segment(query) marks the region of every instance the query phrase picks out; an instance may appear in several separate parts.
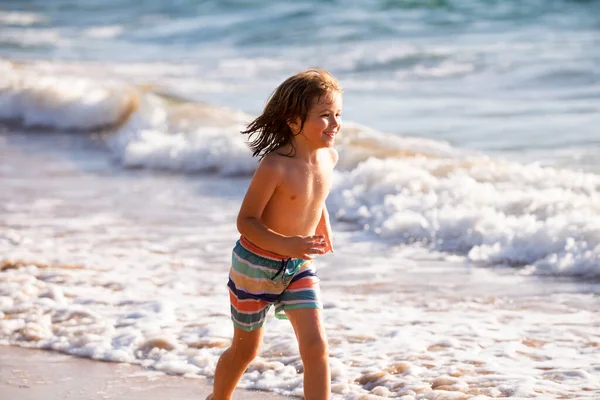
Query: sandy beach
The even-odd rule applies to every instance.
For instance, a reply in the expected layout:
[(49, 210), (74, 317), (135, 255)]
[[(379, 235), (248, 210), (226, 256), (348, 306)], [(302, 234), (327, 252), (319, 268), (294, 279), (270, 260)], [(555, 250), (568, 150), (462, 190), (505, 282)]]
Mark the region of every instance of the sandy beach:
[[(190, 379), (147, 370), (135, 365), (121, 363), (99, 362), (54, 352), (10, 346), (0, 346), (0, 399), (7, 400), (104, 399), (116, 400), (133, 399), (158, 400), (166, 399), (173, 400), (203, 399), (210, 393), (211, 383), (204, 378)], [(272, 393), (238, 390), (233, 399), (257, 400), (262, 399), (283, 399), (284, 397)]]

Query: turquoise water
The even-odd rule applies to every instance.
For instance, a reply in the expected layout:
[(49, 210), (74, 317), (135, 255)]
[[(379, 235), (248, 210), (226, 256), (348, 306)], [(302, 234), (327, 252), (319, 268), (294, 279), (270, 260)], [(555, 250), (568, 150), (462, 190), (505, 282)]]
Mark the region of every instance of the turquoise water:
[(523, 158), (528, 161), (541, 159), (588, 170), (599, 169), (593, 156), (600, 146), (600, 26), (598, 20), (600, 1), (510, 1), (460, 0), (343, 2), (339, 1), (278, 2), (274, 1), (62, 1), (4, 2), (1, 7), (0, 56), (10, 60), (66, 60), (124, 64), (157, 62), (187, 67), (193, 71), (186, 75), (225, 89), (206, 92), (172, 84), (168, 89), (190, 98), (257, 114), (274, 86), (290, 74), (313, 64), (330, 69), (345, 85), (345, 117), (383, 132), (447, 141), (456, 146)]

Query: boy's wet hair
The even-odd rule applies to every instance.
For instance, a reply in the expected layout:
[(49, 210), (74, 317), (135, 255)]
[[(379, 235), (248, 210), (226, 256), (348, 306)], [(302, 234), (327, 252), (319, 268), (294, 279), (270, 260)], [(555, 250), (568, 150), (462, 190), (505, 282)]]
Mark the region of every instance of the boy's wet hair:
[(242, 134), (248, 134), (250, 139), (256, 135), (255, 139), (251, 140), (249, 144), (254, 156), (258, 156), (262, 159), (265, 155), (291, 143), (292, 148), (287, 155), (292, 157), (295, 151), (292, 140), (294, 133), (288, 124), (300, 117), (300, 132), (307, 118), (308, 113), (315, 98), (318, 102), (322, 96), (326, 96), (332, 93), (342, 93), (342, 89), (336, 78), (324, 69), (316, 68), (311, 68), (287, 79), (277, 87), (270, 97), (262, 114), (249, 124)]

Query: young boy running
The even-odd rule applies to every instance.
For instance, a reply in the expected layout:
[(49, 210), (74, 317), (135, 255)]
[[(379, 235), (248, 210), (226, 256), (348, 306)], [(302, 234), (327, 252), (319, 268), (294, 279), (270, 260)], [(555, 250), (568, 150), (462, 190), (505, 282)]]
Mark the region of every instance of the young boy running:
[(276, 318), (290, 320), (296, 335), (304, 368), (304, 395), (306, 400), (325, 400), (330, 398), (330, 377), (327, 342), (322, 316), (318, 280), (312, 261), (312, 256), (333, 251), (329, 218), (325, 202), (331, 188), (333, 170), (339, 156), (332, 146), (341, 127), (342, 90), (335, 78), (323, 69), (310, 69), (286, 79), (271, 96), (262, 114), (252, 122), (243, 133), (250, 136), (253, 155), (261, 158), (241, 206), (237, 221), (237, 227), (241, 236), (233, 251), (228, 284), (230, 296), (234, 335), (231, 346), (221, 356), (216, 368), (213, 394), (206, 400), (230, 400), (235, 387), (250, 363), (258, 354), (264, 330), (263, 326), (269, 306), (274, 305)]

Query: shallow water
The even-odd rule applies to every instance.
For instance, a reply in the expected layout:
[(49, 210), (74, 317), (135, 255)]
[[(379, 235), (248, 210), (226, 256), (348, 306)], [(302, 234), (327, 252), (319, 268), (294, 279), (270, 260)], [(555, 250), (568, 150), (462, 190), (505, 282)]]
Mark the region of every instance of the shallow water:
[[(212, 376), (218, 356), (229, 342), (232, 329), (228, 311), (226, 284), (229, 253), (237, 237), (234, 221), (248, 177), (223, 179), (210, 175), (180, 175), (114, 168), (97, 142), (80, 136), (4, 133), (1, 145), (2, 212), (0, 249), (4, 259), (0, 291), (2, 343), (47, 348), (96, 359), (130, 362), (169, 373)], [(335, 398), (357, 399), (364, 395), (426, 399), (515, 397), (520, 398), (594, 398), (599, 395), (599, 284), (524, 275), (503, 269), (481, 269), (445, 255), (410, 246), (391, 246), (334, 221), (337, 254), (318, 260), (330, 347)], [(254, 362), (240, 384), (245, 387), (301, 396), (301, 363), (290, 324), (270, 317), (261, 356)]]

